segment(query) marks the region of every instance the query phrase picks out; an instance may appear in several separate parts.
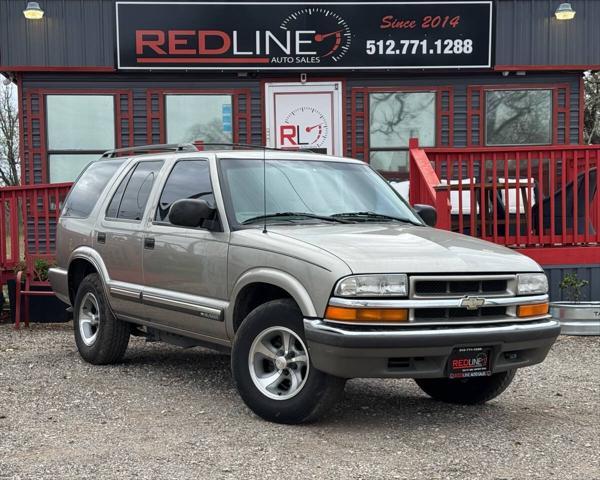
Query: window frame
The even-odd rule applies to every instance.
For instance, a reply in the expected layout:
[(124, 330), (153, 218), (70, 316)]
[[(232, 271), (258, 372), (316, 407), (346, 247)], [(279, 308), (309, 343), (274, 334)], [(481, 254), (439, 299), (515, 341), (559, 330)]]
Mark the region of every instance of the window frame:
[[(33, 153), (40, 152), (42, 183), (50, 183), (50, 155), (68, 155), (85, 154), (101, 156), (106, 150), (61, 149), (61, 150), (50, 149), (48, 131), (48, 119), (47, 96), (113, 96), (114, 136), (116, 150), (125, 146), (133, 146), (134, 139), (133, 116), (133, 99), (131, 90), (123, 89), (35, 89), (25, 92), (26, 110), (24, 114), (24, 122), (28, 129), (32, 129), (35, 121), (39, 121), (40, 141), (40, 146), (36, 148), (31, 134), (28, 135), (29, 141), (27, 145), (23, 145), (23, 154), (25, 159), (26, 151), (30, 152), (30, 161), (22, 161), (22, 178), (25, 179), (26, 165), (30, 168), (28, 184), (34, 184), (33, 171), (35, 164)], [(37, 114), (32, 109), (32, 98), (37, 98), (39, 103)], [(123, 130), (125, 124), (128, 132), (128, 140), (124, 142)], [(124, 109), (122, 103), (124, 99), (127, 105)]]
[[(448, 146), (454, 146), (454, 86), (445, 84), (439, 85), (430, 85), (412, 86), (408, 85), (356, 87), (352, 89), (351, 135), (352, 137), (351, 154), (353, 158), (360, 158), (361, 152), (363, 161), (370, 164), (371, 151), (404, 151), (404, 149), (390, 148), (378, 148), (372, 149), (370, 143), (370, 93), (407, 93), (430, 92), (435, 93), (435, 111), (434, 132), (435, 144), (429, 148), (444, 146), (443, 135), (447, 130)], [(397, 171), (387, 171), (374, 169), (386, 179), (408, 179), (408, 175)], [(362, 147), (357, 144), (357, 121), (358, 117), (363, 117), (363, 141)], [(359, 94), (363, 94), (362, 111), (357, 110), (357, 98)], [(447, 106), (444, 108), (444, 94), (448, 97)], [(443, 118), (447, 118), (447, 127), (444, 128)], [(407, 144), (406, 151), (410, 150)]]
[[(146, 131), (147, 143), (150, 144), (158, 143), (162, 144), (167, 143), (166, 136), (167, 125), (166, 98), (169, 95), (230, 95), (232, 98), (232, 143), (239, 143), (242, 131), (248, 143), (252, 143), (252, 139), (253, 133), (251, 127), (251, 105), (252, 99), (251, 90), (247, 88), (241, 88), (205, 89), (197, 88), (193, 89), (153, 88), (146, 89), (146, 118), (147, 124)], [(245, 97), (245, 107), (242, 112), (241, 105), (241, 97)], [(156, 123), (158, 126), (158, 136), (154, 133)]]
[[(167, 102), (169, 97), (179, 96), (183, 96), (206, 97), (223, 97), (225, 96), (230, 97), (231, 101), (231, 133), (230, 131), (231, 139), (231, 143), (236, 143), (234, 140), (234, 124), (235, 124), (233, 116), (234, 96), (233, 94), (226, 94), (206, 93), (200, 94), (178, 93), (165, 93), (162, 98), (162, 100), (164, 103), (164, 121), (163, 125), (164, 131), (165, 143), (178, 143), (176, 142), (172, 142), (167, 138), (168, 128), (168, 107)], [(197, 139), (192, 140), (194, 143)]]
[[(518, 147), (535, 146), (548, 146), (554, 144), (554, 132), (557, 126), (555, 123), (555, 111), (556, 107), (555, 102), (555, 91), (550, 85), (546, 88), (540, 87), (533, 88), (529, 87), (525, 84), (520, 88), (487, 88), (483, 89), (483, 97), (479, 102), (483, 101), (482, 111), (483, 110), (482, 122), (480, 122), (480, 137), (483, 136), (483, 146), (488, 147), (495, 148), (509, 147), (514, 146)], [(510, 143), (503, 144), (497, 143), (488, 143), (487, 119), (488, 107), (488, 93), (499, 92), (509, 92), (524, 91), (530, 92), (533, 91), (547, 91), (550, 95), (550, 115), (549, 138), (547, 143), (518, 143), (520, 144)]]
[[(186, 230), (214, 232), (223, 232), (223, 226), (219, 212), (218, 204), (213, 182), (210, 162), (207, 157), (195, 157), (191, 158), (180, 158), (174, 161), (172, 164), (164, 174), (164, 180), (152, 206), (150, 221), (151, 225), (172, 228), (177, 228)], [(203, 161), (207, 163), (209, 180), (211, 189), (215, 198), (215, 215), (214, 224), (215, 228), (211, 229), (202, 226), (196, 227), (189, 227), (177, 225), (168, 222), (156, 220), (156, 216), (162, 195), (167, 185), (167, 183), (173, 171), (178, 164), (182, 162), (191, 162), (193, 161)]]
[[(561, 146), (574, 144), (571, 141), (571, 88), (569, 83), (525, 83), (497, 84), (467, 84), (467, 92), (466, 112), (467, 120), (466, 131), (467, 147), (504, 148), (510, 147), (519, 148), (525, 148), (533, 146)], [(505, 91), (507, 90), (551, 90), (552, 97), (551, 143), (547, 144), (486, 145), (486, 132), (487, 128), (486, 121), (486, 91)], [(559, 132), (558, 123), (560, 114), (564, 116), (564, 141), (559, 144)], [(479, 125), (478, 130), (473, 129), (474, 120), (477, 116)], [(476, 92), (479, 98), (477, 105), (473, 103)], [(477, 142), (473, 141), (476, 130), (479, 134)], [(561, 93), (564, 99), (562, 106), (560, 99)]]
[[(153, 159), (142, 159), (131, 162), (119, 176), (112, 189), (110, 199), (105, 204), (103, 221), (125, 223), (141, 224), (146, 217), (149, 206), (152, 199), (152, 196), (157, 180), (160, 181), (162, 171), (166, 163), (165, 158), (155, 158)], [(121, 184), (127, 179), (127, 184), (121, 196), (121, 200), (137, 167), (141, 163), (147, 163), (150, 162), (162, 162), (161, 166), (156, 175), (156, 179), (151, 188), (142, 216), (140, 220), (113, 217), (108, 215), (108, 210)]]
[[(429, 145), (429, 147), (433, 147), (437, 146), (437, 142), (439, 126), (437, 121), (438, 113), (438, 103), (437, 92), (434, 90), (420, 90), (416, 91), (405, 91), (383, 92), (376, 92), (370, 91), (367, 96), (366, 99), (368, 103), (367, 109), (368, 113), (368, 130), (369, 146), (367, 162), (371, 165), (371, 155), (376, 152), (407, 152), (407, 170), (406, 174), (408, 175), (409, 161), (409, 146), (407, 142), (406, 147), (373, 147), (371, 144), (371, 95), (381, 93), (390, 93), (394, 94), (399, 93), (406, 94), (415, 93), (431, 93), (434, 97), (434, 110), (433, 131), (434, 145)], [(397, 171), (379, 170), (373, 167), (376, 171), (380, 171), (389, 175), (405, 175), (405, 172)]]

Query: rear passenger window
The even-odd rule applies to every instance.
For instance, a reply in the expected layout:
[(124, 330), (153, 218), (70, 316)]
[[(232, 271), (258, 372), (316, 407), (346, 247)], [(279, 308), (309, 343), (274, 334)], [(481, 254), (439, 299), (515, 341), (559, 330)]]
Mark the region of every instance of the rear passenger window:
[(113, 218), (137, 221), (141, 221), (155, 179), (163, 164), (163, 161), (149, 161), (145, 162), (139, 162), (127, 175), (122, 181), (115, 193), (107, 209), (106, 218)]
[(180, 160), (173, 168), (166, 182), (162, 193), (160, 197), (155, 217), (156, 221), (169, 223), (168, 216), (171, 205), (176, 201), (182, 199), (201, 199), (206, 200), (209, 205), (214, 208), (215, 204), (213, 192), (210, 177), (208, 162), (205, 160)]
[(123, 163), (125, 159), (119, 159), (115, 160), (102, 160), (92, 163), (87, 167), (73, 186), (63, 209), (62, 216), (69, 217), (77, 217), (84, 218), (89, 216), (104, 189), (109, 181), (117, 170)]

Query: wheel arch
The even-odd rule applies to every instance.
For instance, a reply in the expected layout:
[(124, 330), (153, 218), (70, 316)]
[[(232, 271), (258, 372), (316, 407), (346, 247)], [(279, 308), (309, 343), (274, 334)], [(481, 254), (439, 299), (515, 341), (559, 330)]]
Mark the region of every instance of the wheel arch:
[(106, 268), (100, 256), (96, 251), (89, 247), (80, 247), (74, 250), (69, 261), (68, 272), (68, 283), (69, 297), (73, 306), (74, 303), (77, 287), (84, 277), (92, 273), (97, 273), (100, 277), (108, 298), (108, 291), (107, 287), (109, 278)]
[(289, 274), (279, 270), (267, 268), (257, 268), (243, 273), (234, 286), (230, 298), (230, 303), (226, 313), (226, 326), (228, 334), (232, 338), (243, 319), (251, 310), (268, 301), (279, 298), (290, 298), (294, 300), (305, 317), (317, 317), (316, 310), (309, 294), (300, 281)]

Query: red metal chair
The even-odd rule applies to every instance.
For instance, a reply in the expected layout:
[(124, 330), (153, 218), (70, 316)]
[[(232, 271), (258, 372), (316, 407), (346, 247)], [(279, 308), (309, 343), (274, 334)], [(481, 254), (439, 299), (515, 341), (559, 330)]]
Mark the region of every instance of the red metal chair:
[(42, 288), (51, 288), (50, 284), (48, 280), (40, 280), (39, 274), (36, 270), (36, 260), (44, 260), (52, 264), (55, 260), (53, 255), (41, 254), (37, 255), (26, 255), (26, 267), (25, 271), (19, 271), (16, 278), (16, 296), (15, 301), (16, 305), (15, 314), (15, 322), (14, 329), (20, 329), (22, 310), (22, 303), (24, 302), (23, 308), (24, 312), (23, 318), (26, 328), (29, 327), (29, 297), (34, 296), (54, 296), (53, 290), (42, 290)]

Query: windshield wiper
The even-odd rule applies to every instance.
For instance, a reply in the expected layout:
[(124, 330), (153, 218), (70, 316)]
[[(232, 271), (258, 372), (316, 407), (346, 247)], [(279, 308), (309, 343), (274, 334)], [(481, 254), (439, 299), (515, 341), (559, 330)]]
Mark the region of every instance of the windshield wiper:
[(402, 218), (374, 212), (366, 211), (360, 212), (351, 212), (339, 213), (331, 215), (332, 218), (345, 218), (357, 220), (361, 220), (368, 221), (371, 219), (376, 219), (394, 221), (399, 221), (405, 223), (409, 223), (416, 226), (423, 226), (423, 224), (413, 220), (406, 218)]
[(329, 216), (322, 216), (314, 214), (302, 212), (277, 212), (277, 213), (262, 215), (250, 218), (243, 221), (242, 225), (253, 223), (261, 220), (265, 220), (270, 218), (287, 217), (294, 218), (292, 217), (307, 218), (316, 219), (330, 222), (345, 223), (350, 223), (349, 221)]

